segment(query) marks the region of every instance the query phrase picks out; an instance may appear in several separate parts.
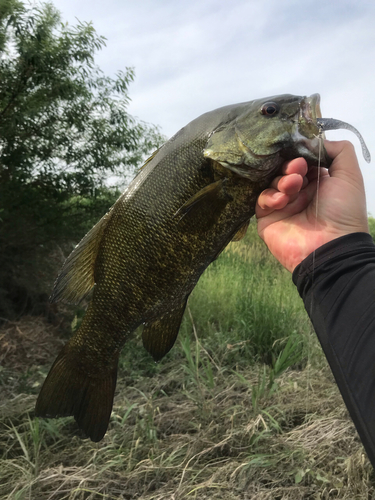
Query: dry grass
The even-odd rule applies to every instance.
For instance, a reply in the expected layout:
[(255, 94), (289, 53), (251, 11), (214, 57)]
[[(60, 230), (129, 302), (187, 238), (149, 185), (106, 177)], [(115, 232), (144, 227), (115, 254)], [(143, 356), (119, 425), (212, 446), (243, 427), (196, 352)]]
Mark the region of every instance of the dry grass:
[(173, 354), (155, 368), (154, 373), (144, 376), (139, 372), (130, 376), (126, 369), (121, 372), (109, 431), (101, 443), (95, 444), (82, 438), (72, 419), (38, 420), (33, 418), (33, 407), (40, 384), (62, 341), (57, 334), (58, 329), (41, 320), (25, 319), (20, 322), (6, 325), (0, 332), (2, 398), (0, 405), (0, 498), (14, 500), (132, 499), (153, 500), (205, 499), (236, 500), (366, 499), (375, 498), (373, 471), (323, 359), (301, 371), (288, 369), (277, 380), (277, 389), (272, 391), (255, 391), (264, 372), (262, 367), (238, 368), (237, 373), (219, 364), (212, 351), (209, 356), (200, 344), (195, 350), (195, 341), (183, 338)]
[(19, 395), (25, 392), (29, 393), (40, 386), (41, 378), (39, 371), (41, 366), (46, 366), (50, 363), (65, 341), (61, 337), (61, 331), (67, 328), (60, 323), (55, 326), (48, 323), (43, 318), (31, 317), (25, 317), (19, 322), (6, 322), (0, 329), (0, 409), (5, 405), (1, 404), (6, 402), (7, 408), (11, 401), (20, 399)]
[(48, 324), (43, 318), (31, 317), (24, 317), (21, 322), (8, 322), (0, 329), (0, 362), (2, 367), (10, 367), (14, 370), (22, 370), (29, 368), (35, 364), (43, 364), (48, 363), (58, 348), (62, 345), (63, 341), (56, 333), (58, 327)]

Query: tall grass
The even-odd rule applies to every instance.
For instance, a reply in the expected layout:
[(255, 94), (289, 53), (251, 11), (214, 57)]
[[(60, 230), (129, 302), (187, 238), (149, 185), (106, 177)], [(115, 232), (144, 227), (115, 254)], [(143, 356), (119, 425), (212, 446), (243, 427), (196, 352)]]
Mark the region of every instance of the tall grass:
[[(255, 225), (250, 225), (247, 236), (241, 242), (231, 243), (218, 259), (204, 273), (189, 300), (190, 309), (199, 338), (204, 339), (206, 348), (212, 348), (221, 357), (220, 361), (228, 364), (260, 361), (269, 364), (275, 361), (290, 336), (295, 336), (304, 344), (311, 329), (310, 322), (304, 309), (303, 304), (292, 282), (290, 273), (284, 269), (272, 258), (263, 242), (257, 237)], [(181, 331), (183, 335), (192, 329), (191, 318), (186, 314)]]

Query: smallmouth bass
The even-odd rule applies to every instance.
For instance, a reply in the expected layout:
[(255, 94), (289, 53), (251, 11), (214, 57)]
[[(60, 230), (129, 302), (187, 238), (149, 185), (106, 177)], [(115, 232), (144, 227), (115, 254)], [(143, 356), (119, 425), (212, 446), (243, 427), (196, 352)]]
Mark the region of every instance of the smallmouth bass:
[[(142, 336), (144, 346), (157, 361), (172, 348), (177, 336), (187, 300), (202, 273), (230, 241), (244, 237), (250, 219), (254, 214), (257, 197), (273, 181), (284, 161), (303, 156), (310, 167), (317, 164), (319, 151), (319, 134), (323, 126), (334, 127), (332, 119), (321, 118), (318, 93), (308, 97), (281, 95), (224, 107), (202, 115), (182, 129), (150, 157), (129, 186), (110, 210), (81, 241), (67, 259), (55, 284), (52, 299), (78, 302), (93, 288), (93, 295), (81, 325), (61, 351), (47, 376), (36, 403), (36, 416), (53, 417), (73, 415), (79, 426), (92, 441), (100, 441), (106, 433), (113, 405), (119, 353), (131, 334), (139, 325), (144, 324)], [(329, 167), (331, 160), (323, 148), (321, 166)]]

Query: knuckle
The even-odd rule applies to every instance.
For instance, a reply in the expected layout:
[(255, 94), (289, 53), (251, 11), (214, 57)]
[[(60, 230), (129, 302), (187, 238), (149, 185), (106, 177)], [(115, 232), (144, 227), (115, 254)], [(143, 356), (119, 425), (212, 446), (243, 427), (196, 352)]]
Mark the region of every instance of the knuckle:
[(343, 140), (342, 142), (343, 146), (343, 149), (349, 150), (353, 152), (355, 151), (354, 145), (353, 145), (351, 141), (347, 140)]

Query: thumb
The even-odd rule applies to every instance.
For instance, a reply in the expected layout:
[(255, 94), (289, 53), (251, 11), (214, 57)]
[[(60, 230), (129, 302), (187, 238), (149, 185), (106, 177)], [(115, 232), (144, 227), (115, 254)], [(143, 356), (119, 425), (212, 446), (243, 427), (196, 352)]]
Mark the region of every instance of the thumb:
[(363, 178), (353, 144), (348, 141), (329, 141), (325, 140), (324, 143), (328, 155), (334, 160), (329, 170), (330, 177), (335, 177), (347, 182), (353, 184), (364, 192), (364, 185)]

